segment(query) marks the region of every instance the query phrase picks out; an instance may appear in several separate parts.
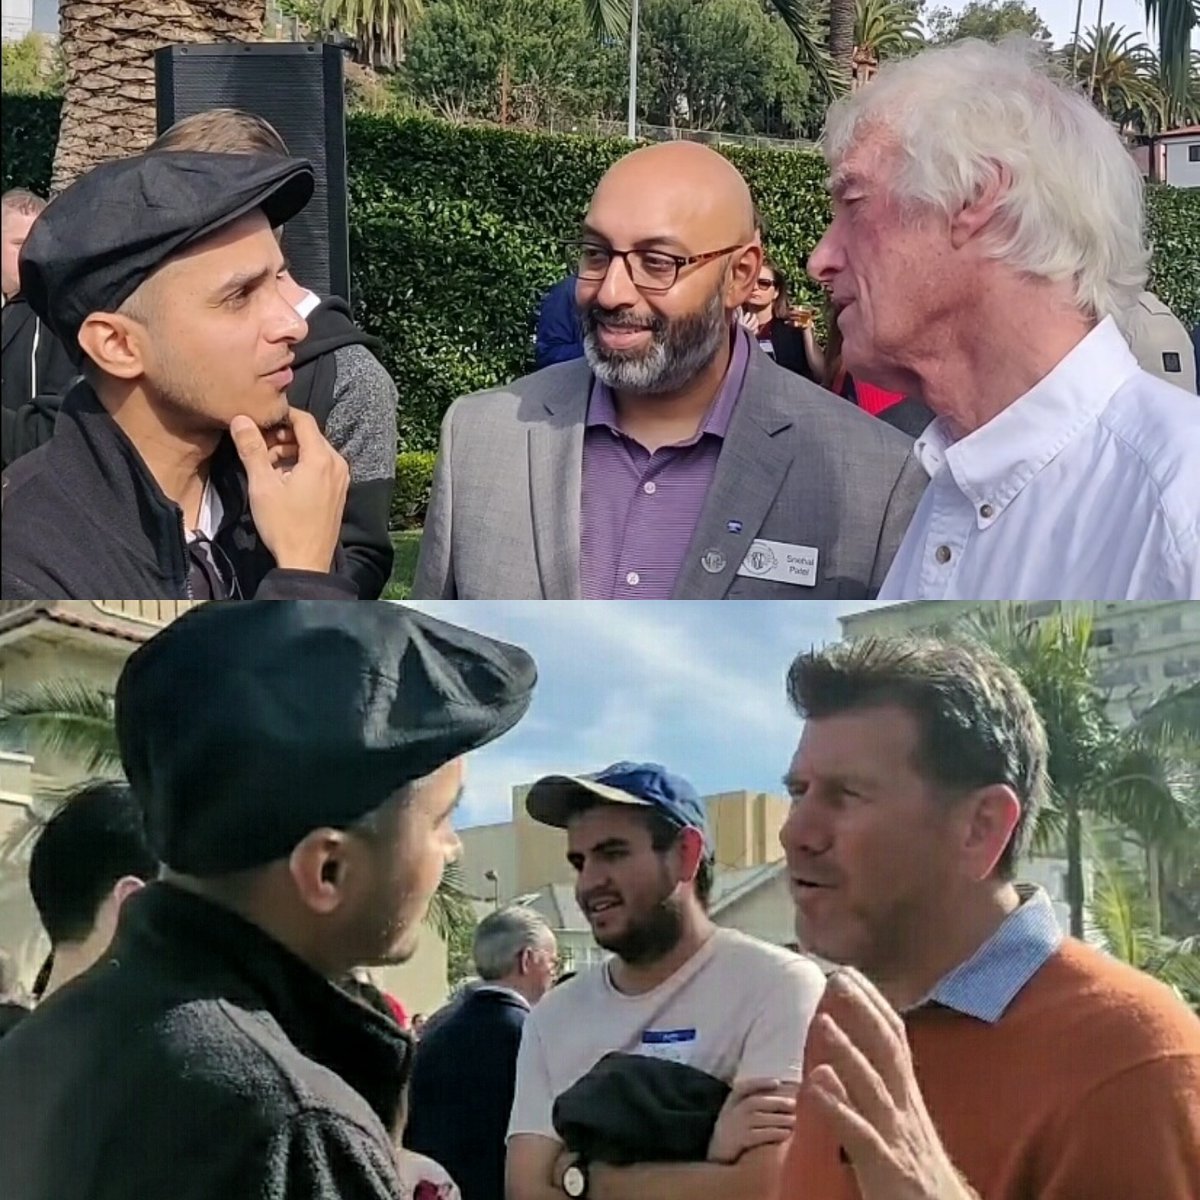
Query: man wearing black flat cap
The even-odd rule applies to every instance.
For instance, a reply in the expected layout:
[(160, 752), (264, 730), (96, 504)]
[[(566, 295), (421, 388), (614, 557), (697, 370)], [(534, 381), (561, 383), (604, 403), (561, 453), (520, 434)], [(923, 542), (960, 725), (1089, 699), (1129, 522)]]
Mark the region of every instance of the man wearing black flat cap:
[(288, 409), (293, 346), (306, 332), (305, 322), (278, 291), (283, 258), (272, 230), (304, 207), (313, 192), (312, 170), (303, 160), (182, 152), (109, 161), (90, 171), (50, 204), (36, 221), (20, 255), (21, 292), (35, 312), (79, 358), (84, 379), (65, 398), (52, 440), (9, 467), (3, 478), (4, 559), (0, 591), (5, 598), (356, 598), (357, 588), (333, 572), (348, 478), (347, 465), (322, 437), (310, 415)]
[(186, 614), (131, 657), (117, 686), (116, 722), (123, 767), (145, 808), (148, 838), (165, 865), (163, 878), (125, 901), (111, 950), (91, 971), (55, 994), (0, 1044), (0, 1196), (31, 1200), (125, 1200), (132, 1196), (193, 1200), (408, 1200), (394, 1163), (395, 1125), (411, 1057), (411, 1042), (395, 1023), (334, 984), (356, 966), (401, 962), (413, 954), (421, 920), (458, 843), (450, 820), (464, 777), (462, 756), (510, 730), (528, 708), (537, 672), (526, 652), (395, 605), (283, 602), (202, 606)]

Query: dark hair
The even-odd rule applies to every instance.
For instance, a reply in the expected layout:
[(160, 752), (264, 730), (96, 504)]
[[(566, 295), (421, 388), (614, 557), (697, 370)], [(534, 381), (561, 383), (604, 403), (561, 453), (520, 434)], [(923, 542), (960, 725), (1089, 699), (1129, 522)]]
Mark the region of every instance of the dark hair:
[(764, 256), (762, 265), (771, 272), (774, 277), (777, 296), (772, 309), (774, 318), (782, 318), (786, 316), (791, 306), (789, 287), (787, 278), (774, 261), (768, 257)]
[(996, 867), (1001, 879), (1010, 880), (1046, 793), (1048, 748), (1045, 730), (1030, 695), (1015, 671), (989, 649), (973, 643), (922, 639), (870, 637), (801, 654), (792, 662), (787, 679), (788, 696), (799, 716), (812, 720), (887, 705), (899, 706), (918, 721), (919, 736), (913, 766), (938, 789), (954, 797), (988, 785), (1003, 784), (1013, 788), (1021, 804), (1021, 817)]
[(99, 906), (122, 877), (131, 876), (149, 882), (158, 876), (159, 864), (147, 843), (142, 812), (130, 788), (122, 782), (91, 782), (74, 791), (45, 825), (33, 848), (29, 869), (29, 886), (37, 911), (53, 945), (84, 940), (93, 929)]

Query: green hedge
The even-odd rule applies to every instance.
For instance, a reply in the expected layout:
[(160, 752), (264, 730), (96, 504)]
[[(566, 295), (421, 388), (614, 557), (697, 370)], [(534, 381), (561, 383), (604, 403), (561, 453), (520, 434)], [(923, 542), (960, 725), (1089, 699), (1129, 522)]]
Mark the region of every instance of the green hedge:
[(396, 462), (396, 474), (391, 507), (390, 525), (393, 530), (419, 528), (423, 525), (431, 494), (434, 464), (436, 455), (433, 451), (408, 451), (398, 454)]
[[(530, 368), (534, 312), (540, 295), (566, 272), (560, 243), (574, 234), (599, 175), (628, 148), (624, 141), (458, 127), (424, 119), (354, 114), (347, 119), (354, 300), (359, 320), (385, 342), (384, 360), (400, 388), (400, 443), (409, 451), (434, 449), (441, 415), (454, 396), (513, 378)], [(803, 297), (816, 298), (803, 273), (803, 263), (829, 217), (822, 163), (812, 154), (722, 148), (748, 178), (769, 224), (769, 250)], [(1200, 189), (1188, 191), (1156, 187), (1149, 192), (1149, 232), (1156, 249), (1152, 286), (1187, 324), (1200, 323)], [(58, 112), (56, 100), (8, 96), (4, 99), (3, 186), (19, 184), (46, 191)]]

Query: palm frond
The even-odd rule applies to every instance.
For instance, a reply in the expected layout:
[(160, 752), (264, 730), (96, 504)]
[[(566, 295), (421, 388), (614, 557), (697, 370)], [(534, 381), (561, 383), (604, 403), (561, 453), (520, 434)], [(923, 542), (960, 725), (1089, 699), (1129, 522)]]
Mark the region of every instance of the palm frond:
[(440, 885), (430, 903), (427, 920), (444, 942), (449, 942), (456, 932), (474, 928), (478, 922), (470, 894), (466, 888), (461, 864), (456, 861), (446, 865)]
[(582, 0), (585, 17), (595, 37), (599, 40), (610, 39), (616, 41), (623, 41), (629, 39), (632, 13), (631, 0)]
[(797, 42), (797, 60), (808, 72), (819, 95), (832, 101), (849, 90), (848, 74), (838, 66), (828, 49), (817, 21), (818, 7), (801, 0), (771, 0), (771, 4)]
[(59, 755), (79, 764), (87, 773), (106, 776), (120, 776), (121, 765), (113, 719), (113, 701), (110, 694), (90, 683), (76, 679), (54, 679), (39, 682), (21, 692), (6, 696), (0, 702), (0, 744), (10, 748), (29, 747), (48, 754)]

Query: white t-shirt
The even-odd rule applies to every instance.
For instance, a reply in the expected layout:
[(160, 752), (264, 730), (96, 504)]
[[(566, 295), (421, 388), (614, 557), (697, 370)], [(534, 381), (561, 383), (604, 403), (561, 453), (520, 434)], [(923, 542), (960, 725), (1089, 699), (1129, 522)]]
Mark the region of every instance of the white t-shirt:
[(537, 1134), (557, 1139), (552, 1120), (553, 1101), (610, 1052), (636, 1053), (686, 1063), (732, 1085), (735, 1079), (761, 1077), (799, 1082), (807, 1032), (824, 989), (824, 975), (810, 959), (721, 927), (689, 961), (652, 991), (629, 997), (614, 988), (606, 965), (591, 968), (550, 993), (534, 1007), (524, 1025), (517, 1067), (516, 1088), (508, 1135)]

